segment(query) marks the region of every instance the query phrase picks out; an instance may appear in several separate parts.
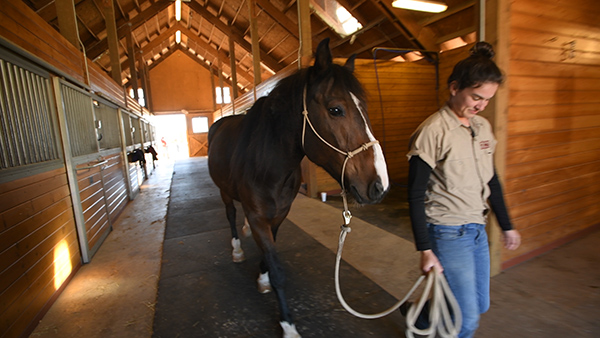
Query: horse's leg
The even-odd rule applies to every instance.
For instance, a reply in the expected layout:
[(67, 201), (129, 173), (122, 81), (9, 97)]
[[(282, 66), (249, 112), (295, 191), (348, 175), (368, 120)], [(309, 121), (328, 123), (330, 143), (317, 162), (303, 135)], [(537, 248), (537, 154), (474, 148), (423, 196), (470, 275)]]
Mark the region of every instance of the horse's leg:
[[(261, 275), (259, 278), (259, 284), (262, 277), (268, 273), (268, 281), (276, 295), (278, 300), (280, 311), (280, 324), (284, 332), (283, 338), (298, 338), (300, 337), (293, 322), (292, 315), (288, 305), (284, 290), (285, 282), (285, 273), (283, 267), (278, 258), (274, 241), (274, 233), (267, 222), (261, 222), (258, 228), (254, 225), (252, 233), (263, 253), (263, 260), (261, 263)], [(258, 224), (256, 223), (251, 220), (251, 224)], [(278, 224), (273, 228), (278, 228)]]
[(260, 266), (260, 272), (259, 276), (257, 280), (258, 287), (258, 291), (263, 294), (268, 293), (272, 291), (272, 287), (270, 283), (268, 267), (264, 259), (264, 257), (261, 261)]
[[(257, 280), (258, 288), (259, 293), (268, 293), (272, 291), (272, 289), (269, 278), (268, 267), (263, 257), (260, 264), (260, 274)], [(276, 241), (276, 237), (279, 226), (280, 225), (276, 225), (271, 228), (274, 243)], [(250, 229), (248, 228), (249, 233), (248, 236), (252, 234)], [(249, 224), (245, 223), (244, 227), (246, 227)], [(246, 230), (243, 227), (242, 231)], [(247, 218), (244, 220), (247, 222)]]
[(226, 214), (230, 225), (232, 237), (231, 244), (233, 248), (232, 254), (233, 262), (237, 263), (245, 261), (245, 256), (243, 251), (241, 247), (241, 242), (238, 236), (236, 225), (236, 209), (233, 202), (233, 199), (226, 194), (221, 190), (221, 196), (226, 208)]
[(249, 225), (247, 218), (244, 218), (244, 226), (242, 228), (242, 232), (244, 236), (244, 237), (248, 237), (252, 235), (252, 232)]

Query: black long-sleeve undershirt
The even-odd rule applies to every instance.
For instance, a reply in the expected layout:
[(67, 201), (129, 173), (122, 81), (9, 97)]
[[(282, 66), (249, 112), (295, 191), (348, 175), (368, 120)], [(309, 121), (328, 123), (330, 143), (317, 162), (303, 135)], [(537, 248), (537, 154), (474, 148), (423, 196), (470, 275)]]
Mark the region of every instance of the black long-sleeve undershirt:
[[(418, 156), (412, 156), (409, 161), (409, 175), (408, 192), (409, 212), (416, 246), (419, 251), (427, 250), (431, 249), (427, 228), (425, 208), (425, 201), (427, 186), (432, 170), (430, 166)], [(503, 231), (511, 230), (512, 227), (504, 199), (503, 194), (502, 187), (495, 172), (492, 178), (488, 184), (491, 192), (489, 199), (490, 206), (494, 212), (500, 226)]]

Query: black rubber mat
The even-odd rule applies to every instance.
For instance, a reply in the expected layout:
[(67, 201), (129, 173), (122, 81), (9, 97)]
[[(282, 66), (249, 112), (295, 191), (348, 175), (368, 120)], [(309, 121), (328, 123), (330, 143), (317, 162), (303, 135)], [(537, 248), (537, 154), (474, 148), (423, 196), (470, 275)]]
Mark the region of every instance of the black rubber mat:
[[(206, 158), (194, 158), (178, 161), (175, 166), (168, 211), (161, 273), (154, 325), (153, 337), (282, 337), (275, 294), (259, 294), (256, 287), (260, 254), (252, 238), (242, 238), (242, 244), (247, 260), (238, 264), (232, 262), (230, 232), (218, 191), (208, 174)], [(344, 311), (335, 294), (333, 274), (335, 255), (287, 219), (278, 232), (277, 246), (280, 259), (285, 268), (287, 280), (286, 291), (299, 333), (304, 337), (404, 337), (404, 318), (398, 313), (376, 320), (359, 319)], [(347, 264), (342, 264), (342, 288), (347, 301), (359, 311), (370, 313), (382, 311), (394, 303), (395, 299), (362, 274)], [(238, 225), (243, 223), (242, 210), (238, 207)]]

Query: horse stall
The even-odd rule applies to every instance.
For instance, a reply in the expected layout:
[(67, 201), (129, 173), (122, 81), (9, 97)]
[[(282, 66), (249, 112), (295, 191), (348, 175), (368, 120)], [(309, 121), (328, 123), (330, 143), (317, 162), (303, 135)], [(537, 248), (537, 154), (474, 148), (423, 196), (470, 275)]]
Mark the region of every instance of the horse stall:
[(122, 88), (102, 70), (68, 42), (22, 2), (1, 5), (0, 81), (0, 220), (0, 330), (3, 336), (17, 336), (32, 329), (83, 264), (90, 262), (111, 230), (111, 226), (131, 199), (144, 176), (140, 167), (128, 165), (126, 154), (129, 149), (147, 147), (154, 143), (153, 126), (149, 123), (147, 110), (128, 101)]

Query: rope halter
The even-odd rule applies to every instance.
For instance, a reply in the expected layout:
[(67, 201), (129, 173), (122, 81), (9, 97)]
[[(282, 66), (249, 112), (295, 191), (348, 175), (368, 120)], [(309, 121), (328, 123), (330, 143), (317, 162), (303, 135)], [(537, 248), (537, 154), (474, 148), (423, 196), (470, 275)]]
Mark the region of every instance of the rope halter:
[[(346, 157), (343, 163), (341, 174), (341, 189), (342, 187), (341, 195), (343, 199), (344, 209), (343, 215), (344, 219), (344, 225), (341, 226), (349, 231), (349, 224), (352, 216), (348, 208), (344, 180), (345, 171), (348, 160), (363, 151), (365, 151), (379, 142), (377, 139), (363, 144), (353, 151), (343, 151), (326, 141), (315, 129), (309, 118), (306, 103), (307, 87), (305, 86), (303, 90), (303, 111), (302, 113), (304, 116), (302, 132), (302, 147), (304, 151), (304, 142), (306, 130), (306, 124), (308, 123), (314, 134), (324, 143), (332, 149)], [(356, 97), (351, 93), (363, 120), (365, 123), (365, 127), (368, 128), (364, 115), (358, 104)]]

